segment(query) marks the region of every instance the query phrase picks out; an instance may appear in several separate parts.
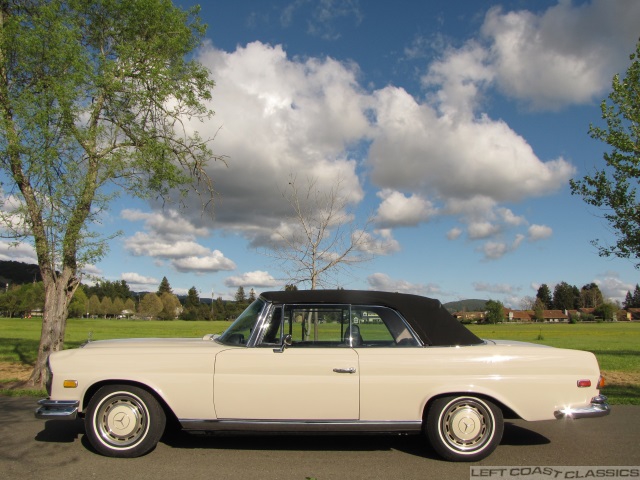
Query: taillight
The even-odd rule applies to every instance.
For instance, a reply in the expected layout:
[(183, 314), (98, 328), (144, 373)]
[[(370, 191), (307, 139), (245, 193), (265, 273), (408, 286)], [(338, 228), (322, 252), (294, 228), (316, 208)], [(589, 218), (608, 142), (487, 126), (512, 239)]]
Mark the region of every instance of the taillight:
[(578, 388), (584, 388), (591, 387), (591, 380), (587, 379), (580, 379), (582, 380), (578, 380), (577, 383)]

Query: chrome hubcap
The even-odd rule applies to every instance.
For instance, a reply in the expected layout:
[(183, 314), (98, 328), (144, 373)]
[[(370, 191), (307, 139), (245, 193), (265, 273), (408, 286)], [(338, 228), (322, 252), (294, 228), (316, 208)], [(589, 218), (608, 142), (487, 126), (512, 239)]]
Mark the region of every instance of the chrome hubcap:
[(143, 437), (148, 429), (148, 415), (143, 403), (138, 398), (127, 395), (117, 394), (105, 400), (96, 413), (95, 419), (95, 423), (102, 441), (110, 446), (123, 447), (128, 447), (134, 444)]
[(447, 444), (456, 451), (475, 451), (481, 448), (489, 441), (493, 434), (493, 429), (491, 421), (491, 415), (487, 407), (474, 399), (457, 399), (444, 409), (440, 421), (441, 432)]

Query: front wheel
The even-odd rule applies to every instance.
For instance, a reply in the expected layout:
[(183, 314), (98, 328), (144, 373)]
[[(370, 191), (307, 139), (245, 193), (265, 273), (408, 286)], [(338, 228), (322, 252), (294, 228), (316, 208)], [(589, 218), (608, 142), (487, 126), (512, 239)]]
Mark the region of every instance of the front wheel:
[(437, 399), (429, 407), (426, 420), (426, 433), (431, 444), (438, 454), (447, 460), (456, 461), (476, 461), (487, 457), (500, 443), (503, 432), (503, 418), (501, 410), (491, 402), (477, 397), (467, 396), (451, 396)]
[(166, 416), (158, 401), (149, 392), (137, 387), (125, 385), (108, 385), (99, 389), (89, 403), (85, 419), (85, 427), (87, 436), (92, 446), (100, 453), (107, 456), (132, 458), (146, 454), (156, 446), (164, 431), (166, 423)]

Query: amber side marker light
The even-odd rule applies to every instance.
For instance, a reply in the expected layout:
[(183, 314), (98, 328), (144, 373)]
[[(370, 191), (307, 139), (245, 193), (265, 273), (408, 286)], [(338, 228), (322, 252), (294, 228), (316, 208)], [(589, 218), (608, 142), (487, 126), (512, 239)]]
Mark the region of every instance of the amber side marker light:
[(584, 388), (591, 387), (591, 380), (587, 379), (581, 379), (583, 380), (578, 380), (577, 383), (578, 388)]
[(604, 387), (606, 382), (605, 381), (605, 377), (602, 376), (602, 374), (599, 378), (596, 389), (597, 388), (599, 390), (603, 388)]
[(76, 380), (64, 380), (63, 383), (63, 387), (66, 388), (77, 388), (78, 384), (78, 381)]

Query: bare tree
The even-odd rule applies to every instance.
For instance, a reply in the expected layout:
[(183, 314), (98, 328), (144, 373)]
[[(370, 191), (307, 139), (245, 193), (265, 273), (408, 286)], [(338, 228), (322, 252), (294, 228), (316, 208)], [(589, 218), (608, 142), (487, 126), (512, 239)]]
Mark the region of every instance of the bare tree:
[(330, 189), (322, 189), (318, 184), (318, 178), (308, 177), (305, 185), (300, 186), (295, 176), (291, 174), (289, 183), (281, 193), (292, 209), (292, 214), (289, 224), (278, 230), (276, 240), (265, 253), (278, 261), (290, 284), (309, 284), (311, 289), (340, 285), (337, 281), (338, 273), (373, 258), (372, 237), (367, 231), (371, 224), (371, 218), (367, 219), (361, 227), (356, 224), (349, 197), (344, 190), (344, 181), (340, 177)]

